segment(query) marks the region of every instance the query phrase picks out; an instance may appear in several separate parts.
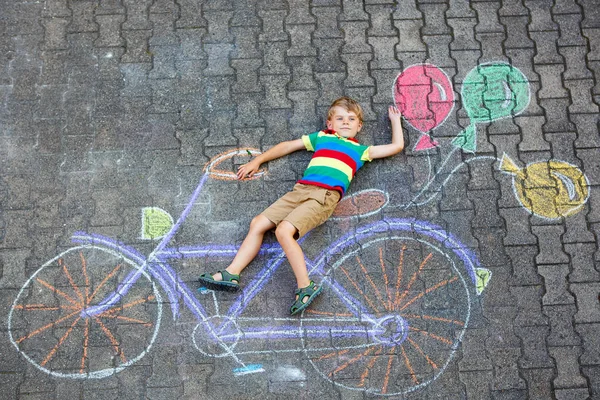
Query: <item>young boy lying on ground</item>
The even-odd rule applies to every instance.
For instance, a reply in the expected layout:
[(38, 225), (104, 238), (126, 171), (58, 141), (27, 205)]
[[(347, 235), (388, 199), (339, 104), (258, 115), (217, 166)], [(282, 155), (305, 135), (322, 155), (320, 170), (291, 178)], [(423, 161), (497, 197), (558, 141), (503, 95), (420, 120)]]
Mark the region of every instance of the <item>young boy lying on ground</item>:
[(302, 149), (315, 152), (302, 178), (297, 182), (292, 191), (287, 193), (251, 221), (249, 231), (234, 259), (228, 267), (213, 274), (203, 273), (199, 279), (202, 285), (214, 290), (235, 291), (239, 289), (240, 273), (258, 254), (265, 233), (275, 228), (276, 237), (291, 264), (297, 283), (294, 301), (290, 309), (292, 315), (303, 311), (320, 294), (322, 287), (309, 279), (303, 251), (296, 241), (314, 228), (324, 223), (333, 212), (338, 202), (347, 190), (350, 183), (356, 172), (365, 162), (394, 155), (403, 150), (404, 141), (401, 123), (401, 114), (395, 106), (390, 106), (388, 112), (392, 130), (391, 144), (372, 146), (361, 145), (355, 138), (363, 126), (363, 110), (356, 101), (347, 97), (341, 97), (333, 102), (329, 109), (326, 124), (328, 129), (303, 136), (299, 139), (282, 142), (238, 168), (237, 179), (250, 177), (259, 170), (261, 164)]

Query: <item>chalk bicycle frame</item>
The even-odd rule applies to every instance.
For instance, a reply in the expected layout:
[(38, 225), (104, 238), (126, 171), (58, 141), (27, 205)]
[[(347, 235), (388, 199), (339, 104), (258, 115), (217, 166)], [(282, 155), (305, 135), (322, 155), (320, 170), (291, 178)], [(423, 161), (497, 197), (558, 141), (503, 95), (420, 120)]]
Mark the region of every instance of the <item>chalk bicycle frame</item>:
[[(240, 149), (218, 156), (207, 164), (204, 174), (179, 219), (148, 256), (125, 244), (102, 235), (80, 232), (73, 234), (72, 241), (77, 244), (46, 263), (31, 276), (18, 293), (9, 313), (8, 328), (11, 342), (26, 360), (39, 369), (55, 377), (78, 379), (103, 378), (121, 371), (139, 361), (151, 349), (160, 328), (164, 305), (170, 305), (174, 320), (180, 316), (180, 305), (184, 304), (198, 322), (192, 334), (193, 345), (206, 356), (228, 358), (236, 362), (235, 375), (264, 371), (262, 365), (246, 361), (270, 353), (301, 353), (323, 378), (349, 390), (359, 390), (376, 395), (394, 395), (414, 391), (432, 382), (446, 369), (459, 345), (470, 318), (472, 298), (482, 291), (480, 275), (490, 272), (479, 266), (476, 256), (454, 237), (439, 227), (420, 220), (390, 218), (358, 226), (332, 243), (314, 259), (306, 259), (310, 274), (325, 287), (325, 294), (299, 317), (279, 318), (248, 316), (244, 312), (285, 260), (285, 255), (278, 244), (264, 244), (259, 252), (266, 258), (265, 266), (244, 287), (224, 312), (214, 292), (206, 291), (198, 295), (183, 281), (169, 263), (172, 259), (234, 257), (237, 246), (204, 245), (172, 248), (167, 246), (188, 215), (209, 177), (230, 179), (233, 173), (218, 169), (221, 163), (234, 157), (261, 153), (254, 149)], [(270, 342), (274, 347), (263, 350), (252, 344)]]

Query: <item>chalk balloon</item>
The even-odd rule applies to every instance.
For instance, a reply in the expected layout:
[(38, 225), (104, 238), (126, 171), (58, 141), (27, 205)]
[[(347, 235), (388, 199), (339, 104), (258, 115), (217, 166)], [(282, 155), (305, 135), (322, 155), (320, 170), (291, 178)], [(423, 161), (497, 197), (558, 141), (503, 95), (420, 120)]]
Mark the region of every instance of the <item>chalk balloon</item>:
[(439, 126), (446, 118), (454, 106), (454, 92), (448, 76), (439, 68), (430, 64), (417, 64), (407, 68), (397, 76), (394, 86), (394, 98), (396, 106), (400, 109), (405, 120), (418, 131), (425, 133)]

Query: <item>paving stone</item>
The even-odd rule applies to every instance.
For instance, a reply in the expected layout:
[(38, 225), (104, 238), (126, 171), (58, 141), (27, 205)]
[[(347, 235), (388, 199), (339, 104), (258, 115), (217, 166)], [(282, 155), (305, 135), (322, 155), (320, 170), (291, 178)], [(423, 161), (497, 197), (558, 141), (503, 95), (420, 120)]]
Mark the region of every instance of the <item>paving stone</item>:
[(514, 321), (514, 326), (525, 327), (543, 325), (547, 325), (547, 318), (543, 315), (541, 306), (542, 306), (543, 287), (539, 286), (511, 286), (510, 291), (518, 305), (518, 313)]
[(396, 38), (386, 37), (368, 37), (368, 42), (372, 47), (374, 56), (370, 66), (373, 69), (393, 69), (397, 72), (399, 69), (399, 64), (395, 57), (395, 53), (394, 49), (396, 46), (397, 42)]
[(461, 380), (466, 388), (466, 396), (470, 399), (491, 399), (490, 394), (490, 386), (489, 382), (492, 381), (493, 377), (492, 371), (461, 371), (459, 375)]
[(524, 369), (541, 368), (554, 368), (554, 361), (550, 358), (546, 344), (545, 339), (549, 331), (548, 327), (542, 326), (515, 327), (515, 333), (523, 341), (523, 353), (519, 360), (519, 367)]
[(488, 351), (490, 353), (494, 368), (494, 379), (492, 385), (492, 390), (502, 390), (525, 389), (526, 385), (525, 381), (519, 376), (518, 369), (516, 366), (516, 362), (520, 354), (520, 348), (505, 348)]
[(310, 24), (316, 22), (314, 16), (310, 12), (309, 8), (309, 4), (303, 1), (299, 0), (290, 0), (289, 3), (289, 12), (285, 20), (287, 24), (293, 23), (298, 24)]
[(559, 226), (532, 226), (532, 233), (537, 236), (540, 249), (540, 253), (536, 258), (537, 265), (546, 264), (551, 264), (568, 263), (568, 256), (563, 251), (560, 242), (560, 236), (564, 233), (564, 229)]
[(575, 132), (549, 132), (544, 135), (545, 139), (553, 143), (552, 150), (553, 158), (563, 161), (576, 166), (580, 163), (573, 152), (574, 142), (576, 138)]
[(585, 39), (581, 35), (581, 29), (560, 29), (562, 27), (570, 26), (579, 28), (582, 18), (580, 14), (559, 14), (553, 13), (553, 20), (557, 23), (559, 27), (560, 36), (558, 40), (558, 46), (585, 46)]
[(369, 26), (369, 22), (359, 21), (348, 21), (340, 23), (340, 25), (344, 33), (344, 40), (345, 44), (342, 48), (342, 54), (349, 53), (369, 53), (372, 51), (370, 46), (366, 43), (366, 31)]
[(148, 40), (151, 36), (151, 30), (129, 30), (121, 32), (126, 42), (126, 51), (121, 59), (123, 63), (148, 63), (153, 59), (148, 46)]
[(317, 88), (317, 84), (312, 73), (316, 60), (311, 57), (297, 57), (290, 60), (292, 75), (292, 80), (288, 86), (289, 90), (295, 91), (316, 90)]
[(530, 399), (538, 399), (540, 400), (550, 398), (552, 397), (553, 389), (552, 384), (555, 374), (554, 369), (525, 369), (521, 371), (528, 384), (528, 395)]
[(255, 58), (261, 58), (261, 55), (257, 47), (256, 38), (258, 34), (259, 30), (257, 27), (236, 27), (231, 29), (235, 38), (235, 50), (232, 54), (232, 58), (244, 59)]
[(72, 14), (71, 22), (68, 27), (68, 33), (80, 32), (78, 33), (87, 32), (98, 32), (98, 26), (94, 20), (94, 9), (97, 4), (96, 0), (91, 2), (84, 2), (69, 4)]
[(556, 30), (557, 26), (552, 19), (551, 9), (553, 5), (553, 2), (549, 0), (525, 0), (525, 5), (528, 9), (531, 16), (531, 22), (529, 28), (530, 32)]
[(509, 0), (511, 1), (504, 2), (499, 12), (500, 15), (516, 16), (517, 15), (528, 15), (529, 11), (527, 7), (525, 7), (522, 0)]
[(592, 97), (590, 95), (591, 89), (593, 86), (593, 82), (589, 80), (571, 80), (569, 81), (565, 80), (565, 86), (570, 92), (572, 103), (569, 107), (569, 111), (573, 113), (598, 113), (598, 105), (594, 104)]
[(544, 278), (546, 292), (543, 299), (543, 305), (568, 304), (572, 304), (574, 300), (573, 296), (568, 291), (566, 278), (569, 271), (568, 265), (538, 265), (538, 271)]
[(583, 353), (580, 360), (581, 365), (597, 365), (600, 358), (600, 348), (599, 337), (597, 334), (597, 330), (600, 326), (596, 323), (581, 323), (575, 325), (576, 330), (583, 342)]
[(558, 2), (557, 2), (555, 7), (552, 9), (553, 14), (572, 14), (579, 13), (581, 12), (581, 8), (575, 1), (571, 0), (562, 0)]
[(598, 128), (594, 121), (594, 116), (585, 114), (571, 114), (570, 118), (576, 126), (577, 130), (578, 137), (575, 143), (576, 148), (586, 148), (599, 147), (598, 137), (597, 132), (598, 132)]
[(475, 190), (468, 193), (469, 198), (475, 206), (475, 216), (471, 222), (473, 228), (492, 227), (500, 228), (504, 226), (504, 222), (500, 217), (496, 210), (492, 211), (490, 205), (495, 204), (497, 200), (498, 192), (493, 190), (481, 190), (475, 191)]
[(578, 242), (582, 243), (589, 242), (594, 242), (593, 231), (587, 227), (586, 220), (586, 208), (582, 208), (582, 209), (566, 221), (566, 230), (565, 235), (563, 241), (565, 245), (572, 243)]
[(577, 311), (575, 305), (551, 305), (543, 307), (543, 311), (548, 317), (550, 322), (551, 330), (547, 340), (548, 346), (575, 346), (581, 343), (579, 338), (574, 331), (573, 326), (573, 319), (576, 312)]
[(553, 382), (556, 388), (567, 388), (586, 387), (587, 383), (584, 377), (580, 375), (577, 359), (581, 352), (581, 348), (578, 346), (572, 346), (568, 347), (549, 347), (550, 355), (555, 359), (558, 375)]
[(152, 24), (149, 20), (149, 8), (152, 3), (150, 0), (136, 1), (132, 0), (122, 0), (126, 9), (126, 21), (122, 24), (122, 29), (127, 30), (144, 30), (152, 28)]
[(500, 22), (506, 26), (510, 26), (510, 32), (504, 45), (508, 48), (517, 48), (521, 49), (534, 46), (534, 44), (530, 38), (528, 33), (527, 26), (529, 22), (527, 15), (517, 16), (517, 14), (513, 14), (510, 16), (506, 16), (500, 17)]
[(366, 53), (359, 53), (350, 55), (342, 54), (342, 60), (347, 64), (347, 76), (344, 82), (346, 87), (356, 87), (373, 86), (374, 84), (373, 78), (369, 74), (367, 68), (368, 62), (372, 60), (372, 54)]
[(478, 21), (474, 18), (448, 18), (448, 24), (452, 27), (453, 33), (453, 40), (451, 43), (451, 50), (477, 50), (480, 48), (479, 44), (474, 37), (474, 28)]
[(504, 33), (496, 32), (489, 32), (485, 31), (480, 33), (476, 33), (476, 39), (481, 43), (481, 47), (482, 54), (484, 59), (490, 60), (503, 61), (508, 61), (503, 51), (503, 44), (506, 38)]
[(537, 50), (538, 50), (534, 58), (534, 66), (536, 67), (545, 64), (560, 64), (564, 62), (558, 51), (556, 43), (558, 39), (558, 32), (550, 30), (552, 31), (529, 32), (529, 34), (535, 43)]
[(572, 269), (568, 276), (569, 282), (591, 282), (600, 280), (600, 274), (594, 267), (594, 263), (593, 259), (595, 250), (595, 245), (592, 243), (575, 243), (571, 244), (566, 244), (565, 247), (566, 252), (571, 256), (571, 265)]
[(574, 283), (570, 285), (570, 289), (575, 295), (577, 301), (578, 311), (575, 317), (575, 322), (583, 323), (598, 322), (600, 321), (600, 302), (598, 296), (600, 292), (600, 283)]
[(316, 56), (317, 52), (310, 40), (312, 33), (315, 29), (314, 25), (310, 24), (305, 25), (289, 25), (288, 27), (291, 43), (290, 47), (287, 51), (287, 55), (292, 57), (309, 56)]

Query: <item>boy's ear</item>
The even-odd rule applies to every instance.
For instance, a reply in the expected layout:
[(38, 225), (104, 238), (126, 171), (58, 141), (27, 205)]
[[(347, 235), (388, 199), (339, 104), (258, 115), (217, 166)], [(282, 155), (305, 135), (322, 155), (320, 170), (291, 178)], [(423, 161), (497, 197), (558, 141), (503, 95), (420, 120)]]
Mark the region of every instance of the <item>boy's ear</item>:
[(326, 125), (327, 129), (332, 129), (332, 125), (333, 126), (330, 120), (328, 118), (326, 121)]

